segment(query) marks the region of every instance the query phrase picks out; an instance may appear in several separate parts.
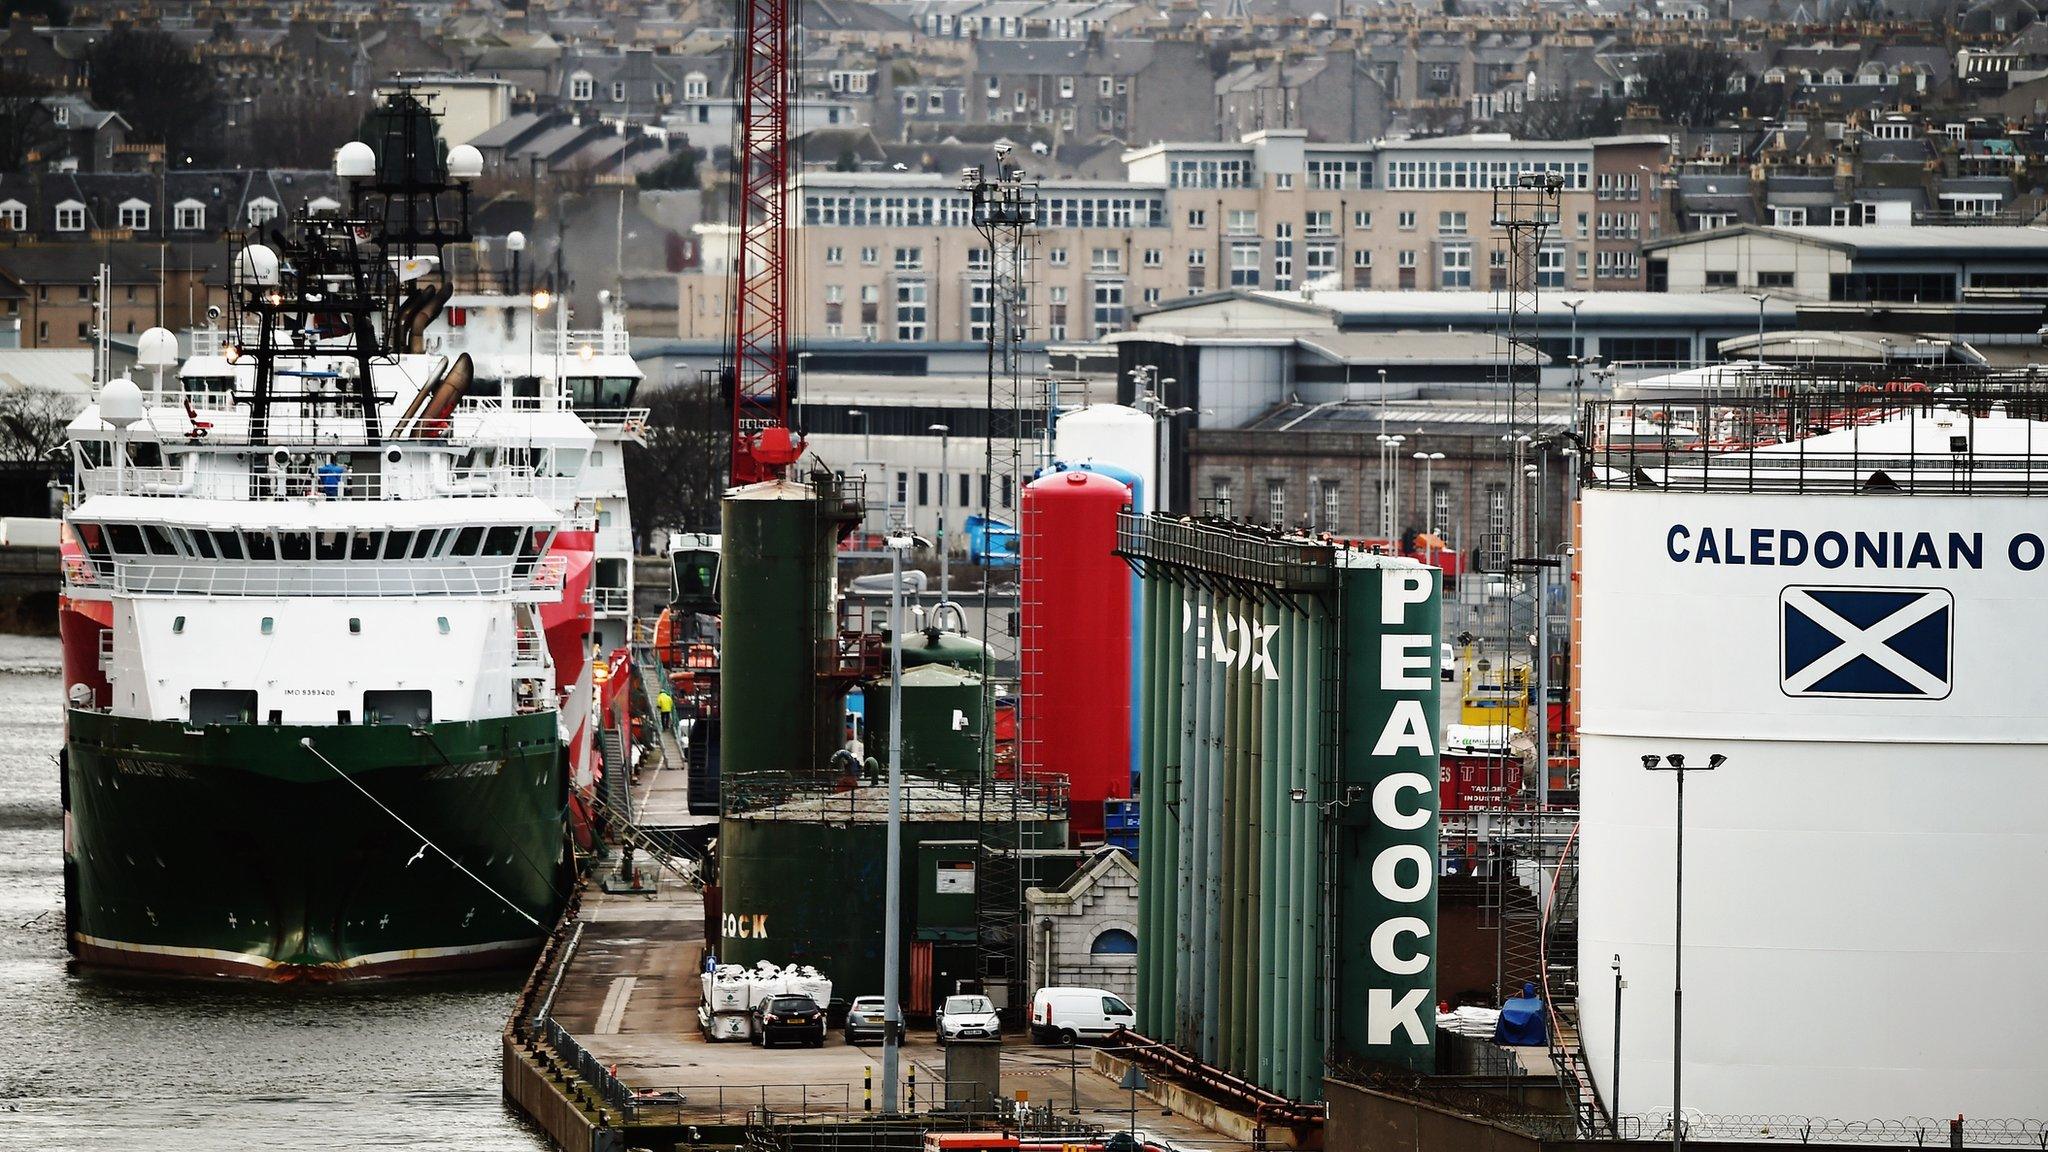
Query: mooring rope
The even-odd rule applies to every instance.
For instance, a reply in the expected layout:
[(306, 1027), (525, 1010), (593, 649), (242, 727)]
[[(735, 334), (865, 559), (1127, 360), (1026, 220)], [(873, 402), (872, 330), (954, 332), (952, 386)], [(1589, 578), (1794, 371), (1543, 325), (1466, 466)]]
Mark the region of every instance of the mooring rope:
[(440, 854), (459, 870), (508, 906), (517, 914), (535, 927), (541, 927), (538, 920), (469, 869), (386, 805), (318, 750), (311, 737), (302, 737), (300, 744), (323, 763), (428, 847)]

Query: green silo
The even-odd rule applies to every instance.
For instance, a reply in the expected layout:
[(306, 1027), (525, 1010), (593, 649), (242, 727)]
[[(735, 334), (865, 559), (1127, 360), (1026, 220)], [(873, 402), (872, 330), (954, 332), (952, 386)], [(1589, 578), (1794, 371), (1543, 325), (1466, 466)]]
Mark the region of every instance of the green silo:
[[(901, 735), (903, 746), (902, 762), (905, 774), (968, 783), (980, 781), (979, 761), (984, 697), (981, 677), (950, 665), (937, 663), (905, 668), (902, 678), (903, 716)], [(864, 694), (868, 703), (867, 752), (879, 762), (887, 763), (890, 690), (886, 680), (870, 683)]]
[(832, 592), (840, 498), (830, 483), (772, 480), (729, 491), (722, 506), (720, 710), (721, 792), (729, 796), (736, 788), (825, 772), (831, 752), (841, 745), (840, 695), (818, 674), (829, 665), (834, 637)]

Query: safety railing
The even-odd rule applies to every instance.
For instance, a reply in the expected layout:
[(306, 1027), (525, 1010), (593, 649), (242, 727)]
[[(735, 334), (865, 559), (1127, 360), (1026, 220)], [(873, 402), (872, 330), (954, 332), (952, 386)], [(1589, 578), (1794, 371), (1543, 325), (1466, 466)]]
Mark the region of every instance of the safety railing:
[(539, 629), (527, 627), (517, 627), (514, 634), (514, 663), (520, 666), (536, 666), (544, 664), (547, 658), (547, 651), (544, 638)]
[(558, 507), (575, 500), (579, 480), (572, 476), (546, 475), (534, 469), (507, 464), (481, 468), (433, 470), (416, 468), (392, 473), (345, 473), (326, 480), (307, 468), (275, 472), (173, 467), (90, 468), (82, 472), (77, 489), (80, 496), (157, 496), (230, 501), (278, 501), (347, 502), (531, 496)]
[(601, 616), (619, 616), (629, 612), (631, 605), (631, 589), (592, 585), (591, 590), (591, 602), (594, 612)]
[(686, 1121), (697, 1123), (772, 1123), (777, 1120), (854, 1119), (863, 1114), (852, 1084), (794, 1083), (739, 1085), (719, 1083), (658, 1086), (628, 1091), (622, 1107), (628, 1119), (635, 1122)]
[[(802, 775), (780, 772), (729, 774), (721, 779), (721, 799), (728, 814), (857, 819), (877, 818), (887, 814), (887, 790), (880, 776), (867, 777), (865, 767), (852, 788), (845, 787), (845, 777), (837, 772)], [(986, 810), (1014, 811), (1024, 820), (1065, 820), (1069, 809), (1069, 779), (1063, 774), (1032, 774), (1020, 781), (1003, 774), (985, 782), (968, 778), (949, 779), (905, 774), (903, 797), (904, 811), (920, 818), (979, 820)]]
[(98, 635), (98, 667), (103, 670), (110, 668), (113, 664), (115, 651), (113, 629), (101, 629)]
[(212, 597), (267, 597), (328, 596), (416, 598), (462, 596), (531, 596), (542, 600), (561, 591), (566, 566), (562, 558), (550, 556), (526, 565), (509, 559), (499, 563), (467, 565), (426, 565), (402, 563), (279, 563), (232, 561), (214, 563), (123, 560), (67, 561), (63, 568), (67, 584), (72, 590), (133, 595), (186, 595)]
[[(1685, 1111), (1683, 1136), (1686, 1140), (1723, 1141), (1748, 1145), (1760, 1142), (1780, 1142), (1790, 1145), (1846, 1144), (1851, 1145), (1893, 1144), (1916, 1147), (2011, 1147), (2048, 1148), (2048, 1121), (2033, 1119), (1937, 1118), (1855, 1119), (1828, 1118), (1788, 1114), (1718, 1115)], [(1669, 1109), (1618, 1116), (1617, 1129), (1622, 1139), (1669, 1139), (1672, 1129)]]

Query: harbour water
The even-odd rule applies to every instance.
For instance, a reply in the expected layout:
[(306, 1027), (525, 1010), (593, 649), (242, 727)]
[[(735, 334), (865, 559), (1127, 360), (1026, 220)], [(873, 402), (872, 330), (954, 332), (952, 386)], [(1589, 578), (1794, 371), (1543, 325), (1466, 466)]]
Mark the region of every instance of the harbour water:
[(0, 1148), (120, 1150), (433, 1148), (486, 1152), (534, 1152), (546, 1143), (501, 1104), (497, 1036), (523, 974), (386, 985), (286, 988), (113, 977), (78, 972), (69, 965), (62, 937), (62, 821), (56, 760), (61, 738), (59, 648), (54, 638), (0, 636)]

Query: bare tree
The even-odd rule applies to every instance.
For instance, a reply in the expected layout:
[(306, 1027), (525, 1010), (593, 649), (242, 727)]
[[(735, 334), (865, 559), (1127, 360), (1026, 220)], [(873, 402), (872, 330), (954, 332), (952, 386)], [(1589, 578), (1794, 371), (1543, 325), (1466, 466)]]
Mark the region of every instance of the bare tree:
[(1731, 103), (1727, 85), (1741, 67), (1735, 57), (1717, 47), (1675, 44), (1642, 61), (1643, 98), (1657, 107), (1664, 122), (1699, 126), (1711, 124)]
[(91, 97), (96, 105), (119, 112), (141, 140), (166, 144), (170, 155), (214, 154), (220, 96), (212, 71), (172, 35), (160, 31), (123, 28), (102, 39), (90, 55)]
[(81, 405), (81, 399), (75, 395), (37, 388), (25, 388), (0, 393), (0, 463), (45, 462), (50, 451), (64, 444), (66, 427)]
[(637, 530), (643, 534), (659, 528), (716, 532), (719, 522), (719, 501), (726, 483), (730, 436), (724, 402), (715, 384), (692, 380), (643, 390), (639, 400), (650, 408), (645, 450), (629, 451), (626, 461), (627, 485)]
[(357, 130), (365, 110), (365, 102), (338, 96), (277, 96), (259, 101), (249, 119), (246, 137), (239, 134), (232, 144), (247, 140), (247, 151), (239, 158), (246, 164), (273, 167), (326, 168), (331, 164), (335, 150), (344, 142), (358, 138)]
[(45, 86), (25, 72), (0, 68), (0, 171), (18, 172), (25, 170), (29, 155), (50, 140), (52, 134), (50, 113), (39, 101), (46, 93)]

